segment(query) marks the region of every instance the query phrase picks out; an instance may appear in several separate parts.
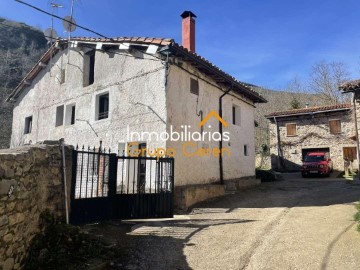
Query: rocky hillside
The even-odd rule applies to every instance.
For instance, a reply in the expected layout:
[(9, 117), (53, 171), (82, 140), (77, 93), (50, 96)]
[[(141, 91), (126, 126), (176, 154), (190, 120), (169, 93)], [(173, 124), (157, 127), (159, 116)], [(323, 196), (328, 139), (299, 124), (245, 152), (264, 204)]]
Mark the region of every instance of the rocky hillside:
[(299, 108), (305, 108), (307, 103), (309, 107), (326, 105), (323, 99), (318, 95), (310, 93), (297, 93), (282, 91), (278, 91), (255, 87), (255, 90), (268, 100), (268, 103), (261, 104), (257, 104), (256, 113), (255, 118), (259, 126), (256, 129), (256, 148), (258, 149), (263, 144), (268, 144), (268, 124), (269, 122), (264, 116), (272, 112), (293, 109), (292, 107), (294, 100)]
[(47, 45), (43, 33), (39, 30), (21, 23), (19, 23), (0, 18), (0, 149), (9, 147), (11, 133), (12, 113), (12, 109), (11, 105), (5, 102), (7, 96), (16, 86), (29, 70), (35, 64), (46, 49)]

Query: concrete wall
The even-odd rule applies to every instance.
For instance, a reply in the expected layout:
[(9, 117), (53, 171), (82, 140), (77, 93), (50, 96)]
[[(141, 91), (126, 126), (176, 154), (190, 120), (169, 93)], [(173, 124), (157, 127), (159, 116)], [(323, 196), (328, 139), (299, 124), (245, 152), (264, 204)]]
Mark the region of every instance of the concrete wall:
[[(201, 131), (197, 124), (201, 121), (200, 111), (202, 111), (204, 119), (210, 111), (218, 112), (219, 106), (219, 97), (228, 89), (222, 89), (210, 78), (205, 76), (192, 67), (184, 62), (176, 65), (171, 65), (168, 79), (167, 90), (168, 124), (167, 126), (168, 132), (171, 124), (175, 130), (180, 132), (182, 130), (181, 126), (188, 125), (191, 131)], [(236, 95), (232, 91), (232, 95), (228, 95), (223, 98), (223, 117), (230, 125), (223, 128), (223, 132), (230, 132), (230, 141), (223, 144), (223, 148), (229, 148), (231, 151), (231, 156), (224, 155), (224, 179), (226, 180), (255, 175), (254, 116), (254, 105), (243, 97)], [(185, 157), (182, 153), (183, 142), (168, 142), (166, 146), (175, 148), (178, 155), (176, 156), (175, 177), (176, 185), (182, 185), (204, 184), (217, 182), (220, 178), (219, 171), (219, 158), (212, 156), (203, 156)], [(216, 141), (208, 142), (194, 142), (194, 146), (188, 147), (188, 152), (195, 152), (197, 148), (218, 148), (220, 144)], [(232, 125), (232, 105), (237, 105), (241, 111), (241, 125)], [(211, 118), (204, 128), (203, 132), (215, 132), (219, 130), (219, 121), (215, 118)], [(190, 78), (199, 79), (199, 96), (190, 93)], [(248, 156), (244, 156), (244, 144), (248, 144)]]
[[(59, 52), (52, 60), (53, 66), (50, 71), (50, 64), (40, 72), (30, 87), (25, 90), (15, 104), (12, 137), (12, 147), (25, 143), (65, 138), (65, 142), (72, 145), (83, 144), (93, 146), (98, 146), (101, 139), (105, 147), (110, 147), (113, 151), (117, 151), (119, 142), (127, 142), (126, 129), (129, 124), (131, 131), (158, 131), (166, 129), (165, 83), (165, 72), (163, 64), (153, 57), (136, 52), (136, 56), (125, 52), (121, 54), (112, 54), (101, 51), (96, 51), (95, 60), (95, 75), (94, 84), (83, 88), (84, 57), (84, 53), (80, 48), (70, 49), (69, 56), (67, 49)], [(76, 108), (76, 121), (74, 125), (64, 125), (55, 127), (56, 111), (57, 106), (75, 104)], [(109, 93), (109, 118), (101, 120), (96, 120), (96, 96), (102, 93)], [(31, 134), (24, 135), (25, 118), (31, 115), (33, 116), (33, 126)], [(61, 84), (59, 80), (61, 69), (65, 69), (65, 83)], [(164, 146), (164, 142), (152, 142), (151, 147)]]
[[(46, 210), (57, 216), (65, 216), (63, 179), (62, 176), (62, 160), (61, 151), (59, 145), (34, 145), (16, 148), (9, 150), (0, 150), (0, 257), (0, 269), (6, 270), (13, 269), (19, 269), (23, 264), (23, 260), (26, 256), (29, 245), (32, 239), (39, 231), (39, 220), (40, 214)], [(71, 148), (66, 147), (66, 152), (67, 168), (71, 168)], [(68, 169), (68, 178), (69, 180), (72, 172)]]
[[(330, 148), (330, 156), (333, 162), (335, 170), (343, 170), (344, 166), (343, 151), (343, 147), (356, 147), (356, 142), (350, 138), (355, 135), (355, 129), (353, 121), (353, 110), (324, 114), (315, 114), (313, 118), (311, 115), (296, 117), (277, 118), (279, 126), (281, 146), (284, 159), (288, 162), (286, 162), (288, 170), (295, 170), (299, 169), (302, 163), (302, 149), (315, 148)], [(270, 153), (272, 156), (272, 167), (277, 170), (278, 164), (277, 160), (278, 152), (278, 148), (276, 126), (273, 119), (270, 124)], [(331, 134), (329, 128), (329, 119), (341, 119), (341, 134)], [(286, 123), (297, 123), (297, 136), (289, 137), (286, 134)], [(357, 160), (353, 165), (355, 169), (357, 165)]]

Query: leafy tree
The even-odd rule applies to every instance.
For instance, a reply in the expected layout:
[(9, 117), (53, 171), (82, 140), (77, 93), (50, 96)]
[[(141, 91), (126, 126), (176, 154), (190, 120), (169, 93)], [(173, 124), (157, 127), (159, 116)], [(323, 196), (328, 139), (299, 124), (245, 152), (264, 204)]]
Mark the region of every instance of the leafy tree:
[(293, 109), (297, 109), (301, 108), (301, 105), (298, 99), (294, 96), (290, 104), (292, 110)]

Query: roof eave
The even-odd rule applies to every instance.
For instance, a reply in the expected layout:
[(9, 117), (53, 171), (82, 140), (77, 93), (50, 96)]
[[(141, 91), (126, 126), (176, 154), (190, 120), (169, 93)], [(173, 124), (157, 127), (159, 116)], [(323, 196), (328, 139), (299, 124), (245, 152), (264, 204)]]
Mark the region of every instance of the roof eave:
[(192, 53), (182, 48), (175, 43), (168, 47), (174, 52), (183, 55), (199, 65), (203, 68), (213, 73), (221, 78), (226, 82), (232, 85), (232, 86), (242, 90), (242, 92), (237, 92), (240, 94), (244, 95), (248, 98), (255, 103), (267, 103), (267, 100), (257, 93), (249, 88), (245, 85), (243, 85), (235, 79), (233, 78), (229, 75), (224, 72), (213, 67), (209, 64), (208, 64), (203, 60), (198, 59), (198, 57)]
[(298, 113), (294, 114), (278, 115), (265, 115), (265, 118), (269, 119), (280, 118), (290, 117), (295, 116), (306, 115), (310, 115), (322, 113), (332, 112), (343, 111), (350, 110), (353, 108), (349, 107), (347, 108), (343, 108), (328, 110), (317, 111), (311, 112)]

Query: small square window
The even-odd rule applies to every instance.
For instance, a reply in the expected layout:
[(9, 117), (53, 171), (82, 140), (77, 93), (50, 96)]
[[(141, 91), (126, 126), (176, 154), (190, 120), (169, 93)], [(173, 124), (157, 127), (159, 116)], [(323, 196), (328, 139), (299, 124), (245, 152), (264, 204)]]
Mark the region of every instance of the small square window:
[(83, 78), (83, 86), (85, 87), (93, 84), (94, 83), (95, 69), (95, 51), (91, 51), (89, 52), (84, 54), (84, 59)]
[(66, 83), (65, 82), (65, 69), (61, 69), (60, 80), (60, 84)]
[(329, 123), (330, 133), (333, 134), (337, 134), (341, 133), (341, 121), (339, 120), (330, 120)]
[(287, 136), (296, 136), (297, 134), (296, 130), (297, 128), (296, 124), (286, 124)]
[(108, 118), (109, 114), (109, 93), (105, 93), (107, 94), (98, 95), (97, 98), (96, 103), (96, 120), (100, 120)]
[(25, 125), (24, 134), (30, 134), (32, 130), (32, 116), (28, 116), (30, 117), (26, 117), (25, 120)]
[(75, 104), (71, 104), (66, 106), (65, 121), (65, 125), (71, 125), (75, 124)]
[(56, 121), (55, 126), (57, 127), (63, 125), (64, 115), (64, 105), (63, 105), (56, 107)]
[(192, 78), (190, 78), (190, 91), (192, 94), (199, 95), (199, 84), (198, 80), (196, 80)]
[(245, 144), (244, 147), (244, 156), (248, 156), (249, 155), (248, 152), (248, 145)]
[(237, 125), (240, 126), (241, 124), (241, 108), (239, 106), (235, 105), (233, 105), (232, 108), (232, 121), (233, 125)]

